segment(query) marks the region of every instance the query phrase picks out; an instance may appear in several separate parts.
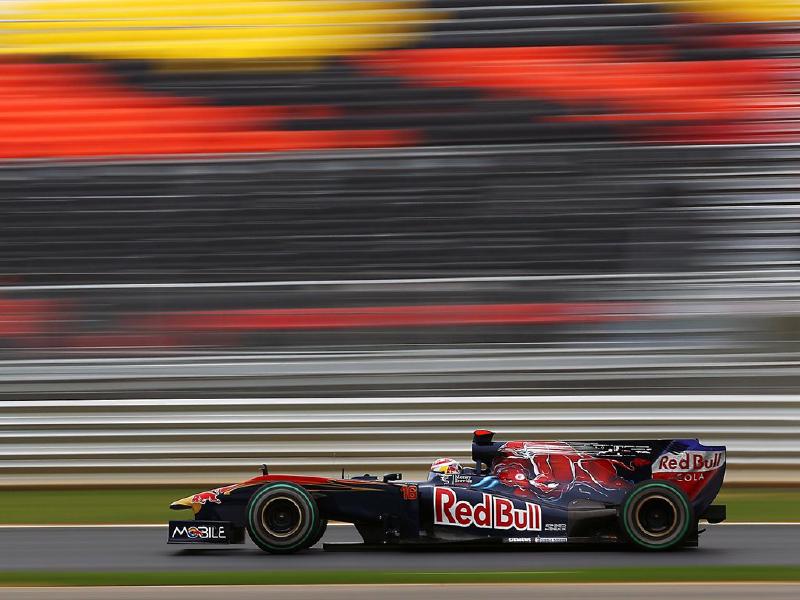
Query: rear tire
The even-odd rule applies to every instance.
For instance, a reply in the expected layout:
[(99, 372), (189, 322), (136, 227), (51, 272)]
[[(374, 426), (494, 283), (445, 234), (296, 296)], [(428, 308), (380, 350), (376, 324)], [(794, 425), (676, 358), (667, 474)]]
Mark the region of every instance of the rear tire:
[(266, 552), (283, 554), (296, 552), (317, 543), (314, 537), (320, 532), (322, 522), (317, 504), (313, 497), (301, 486), (288, 482), (275, 482), (264, 485), (251, 497), (246, 510), (248, 534), (255, 544)]
[(692, 506), (684, 492), (675, 485), (665, 481), (649, 480), (637, 484), (628, 494), (619, 511), (620, 527), (626, 539), (638, 548), (651, 551), (660, 551), (672, 549), (682, 545), (690, 534), (692, 526), (697, 523)]

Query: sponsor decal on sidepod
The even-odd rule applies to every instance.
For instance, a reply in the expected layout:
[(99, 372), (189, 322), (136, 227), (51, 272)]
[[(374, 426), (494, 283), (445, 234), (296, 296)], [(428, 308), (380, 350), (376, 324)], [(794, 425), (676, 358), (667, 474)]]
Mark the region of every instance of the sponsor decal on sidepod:
[(436, 487), (434, 491), (433, 499), (434, 507), (434, 523), (438, 525), (448, 525), (460, 527), (473, 527), (493, 529), (515, 529), (521, 531), (541, 531), (541, 507), (536, 504), (525, 502), (525, 508), (516, 508), (511, 500), (504, 498), (483, 493), (481, 502), (474, 506), (470, 501), (463, 500), (459, 501), (455, 492), (449, 488)]
[(473, 479), (471, 475), (451, 474), (440, 475), (443, 483), (453, 486), (458, 486), (469, 487), (473, 483)]

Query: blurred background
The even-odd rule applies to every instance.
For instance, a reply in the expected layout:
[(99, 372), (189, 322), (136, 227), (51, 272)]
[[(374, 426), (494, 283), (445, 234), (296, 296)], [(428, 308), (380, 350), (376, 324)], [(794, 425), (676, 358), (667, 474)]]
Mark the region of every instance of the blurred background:
[(228, 482), (269, 463), (273, 472), (422, 472), (435, 456), (466, 457), (473, 428), (491, 428), (503, 439), (691, 437), (729, 445), (729, 482), (791, 483), (800, 480), (800, 139), (800, 6), (781, 0), (594, 1), (144, 0), (2, 0), (0, 18), (0, 486)]

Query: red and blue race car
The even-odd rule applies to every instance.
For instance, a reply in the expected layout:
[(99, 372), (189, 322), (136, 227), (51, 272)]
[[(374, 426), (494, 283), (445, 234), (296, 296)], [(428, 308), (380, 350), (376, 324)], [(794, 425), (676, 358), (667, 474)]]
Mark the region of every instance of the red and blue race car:
[[(427, 481), (405, 482), (397, 472), (379, 479), (367, 475), (343, 479), (269, 474), (265, 465), (261, 477), (200, 493), (171, 503), (172, 510), (192, 509), (195, 519), (169, 522), (168, 544), (243, 543), (246, 532), (256, 545), (268, 553), (293, 553), (313, 546), (322, 538), (329, 520), (352, 523), (363, 539), (363, 549), (453, 545), (552, 544), (626, 544), (650, 551), (698, 545), (698, 520), (716, 523), (725, 520), (725, 506), (712, 504), (723, 483), (726, 459), (725, 446), (704, 446), (694, 439), (603, 441), (493, 441), (493, 431), (475, 430), (471, 449), (474, 466), (464, 467), (451, 458), (434, 461)], [(343, 544), (323, 544), (326, 551), (341, 548)]]

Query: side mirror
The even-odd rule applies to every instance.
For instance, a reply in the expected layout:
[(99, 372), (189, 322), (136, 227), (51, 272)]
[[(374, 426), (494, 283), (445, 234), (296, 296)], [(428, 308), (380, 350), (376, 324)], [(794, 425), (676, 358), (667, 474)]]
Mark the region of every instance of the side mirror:
[(396, 473), (392, 473), (386, 474), (383, 476), (383, 482), (387, 483), (388, 482), (401, 480), (402, 478), (402, 474), (397, 472)]
[(269, 470), (267, 465), (266, 464), (262, 464), (260, 467), (261, 474), (265, 476), (269, 474)]

